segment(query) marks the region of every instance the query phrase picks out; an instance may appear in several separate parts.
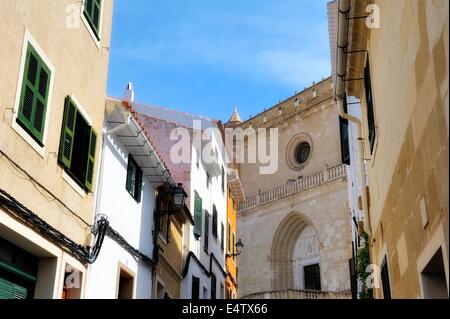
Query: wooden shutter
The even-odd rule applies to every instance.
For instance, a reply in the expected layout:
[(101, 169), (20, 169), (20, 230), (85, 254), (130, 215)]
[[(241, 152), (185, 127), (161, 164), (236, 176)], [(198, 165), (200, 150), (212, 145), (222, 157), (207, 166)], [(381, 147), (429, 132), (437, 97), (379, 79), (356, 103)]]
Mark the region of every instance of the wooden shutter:
[(135, 194), (135, 198), (137, 202), (139, 202), (141, 201), (142, 183), (143, 172), (142, 171), (139, 167), (136, 167), (136, 177)]
[(0, 299), (26, 299), (27, 295), (27, 289), (2, 278), (0, 278)]
[(375, 119), (374, 110), (372, 89), (371, 76), (370, 68), (369, 59), (367, 59), (367, 63), (364, 72), (364, 78), (365, 92), (366, 100), (367, 116), (369, 136), (370, 150), (373, 154), (377, 132), (376, 133)]
[(98, 39), (99, 39), (100, 19), (102, 1), (100, 0), (85, 0), (84, 13), (97, 38)]
[(73, 101), (68, 96), (65, 101), (64, 114), (61, 134), (59, 154), (59, 162), (63, 164), (66, 168), (70, 169), (71, 165), (73, 147), (75, 131), (76, 118), (77, 110), (75, 105)]
[(96, 147), (97, 139), (97, 135), (94, 129), (91, 127), (90, 131), (89, 142), (89, 148), (87, 156), (87, 162), (86, 173), (85, 186), (88, 191), (92, 192), (93, 188), (93, 176), (95, 161)]
[(202, 231), (202, 201), (201, 197), (199, 197), (197, 193), (195, 193), (194, 200), (194, 224), (195, 222), (194, 229), (194, 234), (198, 239), (201, 235)]
[(29, 132), (35, 140), (42, 144), (45, 124), (45, 120), (48, 98), (49, 85), (51, 76), (51, 72), (31, 45), (29, 43), (27, 50), (26, 60), (23, 78), (22, 88), (18, 115), (17, 119)]
[(129, 155), (128, 159), (127, 172), (126, 185), (126, 189), (132, 196), (133, 194), (133, 186), (132, 188), (133, 181), (134, 167), (132, 158)]

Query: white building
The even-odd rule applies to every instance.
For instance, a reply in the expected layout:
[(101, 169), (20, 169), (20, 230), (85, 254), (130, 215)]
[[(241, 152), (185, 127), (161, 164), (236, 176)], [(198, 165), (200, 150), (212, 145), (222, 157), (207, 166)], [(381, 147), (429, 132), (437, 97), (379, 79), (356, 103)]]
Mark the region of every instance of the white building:
[(151, 143), (145, 131), (137, 119), (136, 113), (131, 109), (130, 105), (117, 100), (107, 100), (106, 107), (101, 164), (101, 170), (98, 186), (98, 195), (96, 205), (96, 220), (106, 215), (109, 226), (97, 260), (89, 266), (86, 298), (99, 298), (148, 299), (152, 298), (153, 260), (153, 238), (152, 233), (154, 222), (155, 196), (155, 189), (163, 183), (174, 184), (170, 174)]
[[(195, 220), (195, 225), (183, 233), (184, 252), (184, 265), (183, 278), (181, 286), (181, 298), (196, 299), (224, 298), (226, 273), (225, 268), (225, 239), (227, 200), (227, 183), (225, 154), (219, 122), (207, 118), (153, 106), (133, 103), (133, 107), (139, 113), (139, 117), (145, 127), (151, 131), (158, 149), (165, 155), (169, 155), (171, 147), (180, 141), (169, 138), (175, 128), (186, 129), (189, 137), (188, 146), (188, 163), (179, 164), (169, 160), (165, 161), (177, 180), (183, 180), (183, 185), (189, 197), (186, 203)], [(206, 156), (200, 156), (201, 152), (205, 155), (210, 154), (212, 150), (212, 161)], [(202, 135), (202, 142), (194, 142), (199, 140)], [(163, 158), (169, 159), (170, 155)]]

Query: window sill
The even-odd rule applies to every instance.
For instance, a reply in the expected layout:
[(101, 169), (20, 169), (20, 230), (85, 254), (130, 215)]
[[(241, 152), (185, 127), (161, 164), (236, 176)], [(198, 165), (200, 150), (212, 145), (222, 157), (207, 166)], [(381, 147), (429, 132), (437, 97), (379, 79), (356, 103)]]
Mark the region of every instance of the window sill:
[(79, 185), (63, 168), (62, 170), (62, 177), (78, 194), (83, 198), (85, 198), (87, 195), (86, 191), (82, 188)]
[[(97, 36), (92, 29), (91, 25), (90, 24), (86, 18), (84, 14), (84, 12), (83, 7), (81, 7), (81, 19), (83, 22), (83, 23), (87, 29), (88, 32), (93, 41), (98, 49), (99, 50), (101, 50), (101, 39), (100, 35), (98, 38)], [(85, 4), (83, 3), (82, 3), (82, 6)], [(100, 29), (99, 34), (101, 31)], [(100, 37), (100, 41), (99, 39)]]
[(12, 126), (13, 130), (23, 139), (43, 158), (45, 158), (45, 146), (41, 146), (40, 144), (36, 142), (34, 138), (24, 129), (22, 127), (16, 120), (16, 117), (13, 118)]

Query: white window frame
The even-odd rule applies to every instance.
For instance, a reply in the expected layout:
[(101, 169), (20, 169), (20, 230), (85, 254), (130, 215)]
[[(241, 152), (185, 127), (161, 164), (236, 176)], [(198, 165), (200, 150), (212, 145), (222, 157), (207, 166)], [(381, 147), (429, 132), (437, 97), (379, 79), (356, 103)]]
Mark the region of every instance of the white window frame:
[[(22, 54), (20, 62), (18, 81), (16, 89), (16, 95), (13, 110), (12, 121), (11, 125), (14, 131), (30, 145), (42, 158), (46, 158), (46, 146), (48, 130), (50, 119), (50, 113), (51, 109), (54, 80), (56, 74), (54, 66), (29, 31), (26, 28), (24, 35), (22, 50)], [(46, 109), (42, 146), (34, 140), (30, 134), (16, 122), (18, 116), (23, 82), (25, 74), (24, 75), (28, 46), (30, 44), (31, 44), (38, 54), (40, 58), (44, 62), (51, 72)]]
[(95, 44), (100, 51), (101, 47), (102, 33), (103, 18), (104, 2), (108, 0), (102, 0), (101, 2), (101, 6), (99, 16), (99, 33), (98, 35), (99, 39), (97, 39), (97, 37), (92, 29), (92, 28), (84, 14), (84, 9), (86, 0), (81, 0), (80, 18), (87, 29), (88, 32)]

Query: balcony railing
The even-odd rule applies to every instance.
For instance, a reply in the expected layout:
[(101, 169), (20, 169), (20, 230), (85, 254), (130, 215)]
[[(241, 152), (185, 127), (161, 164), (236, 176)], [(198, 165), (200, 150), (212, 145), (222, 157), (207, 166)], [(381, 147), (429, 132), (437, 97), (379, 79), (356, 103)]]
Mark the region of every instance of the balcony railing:
[(258, 206), (263, 205), (282, 198), (308, 190), (328, 182), (333, 181), (346, 176), (346, 165), (343, 164), (335, 167), (329, 168), (322, 172), (300, 179), (296, 181), (253, 196), (249, 197), (238, 206), (238, 211), (244, 211)]
[(325, 291), (303, 290), (285, 290), (283, 291), (275, 291), (261, 292), (252, 294), (245, 296), (239, 298), (243, 299), (351, 299), (352, 297), (350, 292), (329, 292)]

